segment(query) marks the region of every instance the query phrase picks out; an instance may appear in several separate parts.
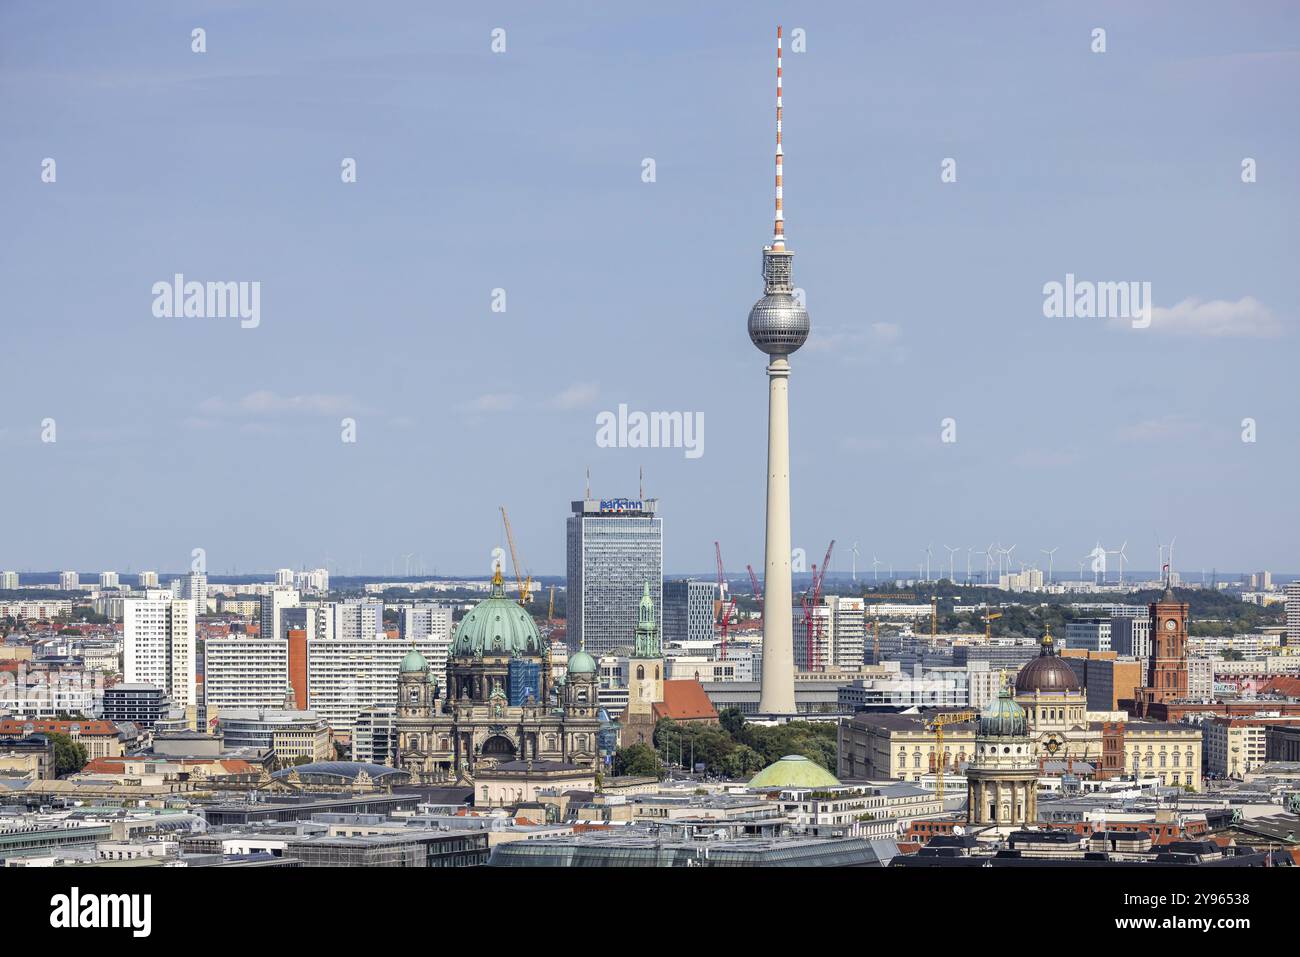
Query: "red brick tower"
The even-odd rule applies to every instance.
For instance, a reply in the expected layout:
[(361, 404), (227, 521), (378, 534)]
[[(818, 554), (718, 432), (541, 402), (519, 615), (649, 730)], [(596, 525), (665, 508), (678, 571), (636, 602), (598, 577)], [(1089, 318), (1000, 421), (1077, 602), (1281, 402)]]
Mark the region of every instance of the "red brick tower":
[(1166, 591), (1161, 599), (1149, 605), (1152, 645), (1146, 684), (1140, 691), (1137, 704), (1140, 716), (1150, 716), (1152, 705), (1186, 698), (1188, 694), (1187, 638), (1188, 604), (1177, 601), (1172, 588), (1167, 585)]

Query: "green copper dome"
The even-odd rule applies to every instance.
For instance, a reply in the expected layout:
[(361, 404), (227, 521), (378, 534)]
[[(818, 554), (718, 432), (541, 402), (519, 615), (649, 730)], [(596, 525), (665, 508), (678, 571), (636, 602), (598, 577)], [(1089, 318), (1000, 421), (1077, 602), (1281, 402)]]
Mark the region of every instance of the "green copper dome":
[(597, 664), (593, 657), (584, 650), (579, 650), (568, 660), (567, 672), (570, 674), (595, 674), (597, 670)]
[(1024, 737), (1028, 735), (1028, 725), (1026, 712), (1011, 696), (1010, 690), (1004, 687), (997, 698), (979, 715), (977, 737)]
[(785, 756), (767, 767), (750, 780), (747, 787), (768, 789), (781, 788), (811, 788), (840, 786), (840, 782), (835, 776), (805, 756), (796, 754)]
[(451, 656), (518, 656), (538, 657), (542, 656), (542, 641), (533, 618), (515, 601), (505, 596), (504, 588), (499, 572), (494, 578), (490, 596), (472, 609), (458, 625), (450, 650)]
[(424, 671), (428, 666), (426, 660), (416, 648), (412, 647), (411, 651), (407, 653), (400, 663), (400, 671), (403, 673), (412, 673)]

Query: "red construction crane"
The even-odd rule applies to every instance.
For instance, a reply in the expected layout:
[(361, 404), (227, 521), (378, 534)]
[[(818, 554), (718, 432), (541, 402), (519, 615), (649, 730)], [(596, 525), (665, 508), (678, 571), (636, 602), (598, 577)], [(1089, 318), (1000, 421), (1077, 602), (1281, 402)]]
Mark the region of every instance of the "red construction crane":
[(726, 602), (727, 581), (720, 549), (720, 543), (715, 540), (715, 548), (717, 572), (717, 580), (719, 600), (719, 617), (721, 628), (720, 660), (726, 660), (727, 639), (730, 625), (736, 610), (736, 598), (732, 597), (730, 603)]
[(747, 565), (747, 570), (751, 581), (752, 591), (760, 611), (760, 617), (763, 610), (763, 595), (755, 573), (751, 565)]
[(801, 601), (804, 613), (806, 636), (806, 650), (805, 661), (807, 670), (820, 670), (820, 645), (815, 639), (821, 637), (821, 628), (813, 614), (813, 609), (821, 604), (823, 580), (830, 561), (835, 542), (831, 540), (820, 569), (815, 563), (812, 567), (812, 580), (808, 590), (801, 594)]

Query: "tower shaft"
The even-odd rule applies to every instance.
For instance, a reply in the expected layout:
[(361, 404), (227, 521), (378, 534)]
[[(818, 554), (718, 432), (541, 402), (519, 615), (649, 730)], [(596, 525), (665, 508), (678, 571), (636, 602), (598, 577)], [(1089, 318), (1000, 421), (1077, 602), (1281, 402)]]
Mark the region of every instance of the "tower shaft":
[(789, 440), (788, 385), (790, 366), (785, 356), (773, 356), (767, 370), (769, 378), (769, 423), (763, 631), (763, 651), (759, 712), (765, 714), (795, 715), (790, 520)]

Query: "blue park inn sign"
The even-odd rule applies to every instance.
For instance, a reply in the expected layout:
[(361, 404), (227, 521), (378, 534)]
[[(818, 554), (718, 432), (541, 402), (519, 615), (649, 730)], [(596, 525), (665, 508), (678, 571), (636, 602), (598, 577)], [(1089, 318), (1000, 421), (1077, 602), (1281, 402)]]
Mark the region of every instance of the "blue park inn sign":
[(624, 498), (607, 499), (600, 500), (599, 509), (601, 513), (608, 512), (643, 511), (643, 502), (640, 500), (632, 500)]

